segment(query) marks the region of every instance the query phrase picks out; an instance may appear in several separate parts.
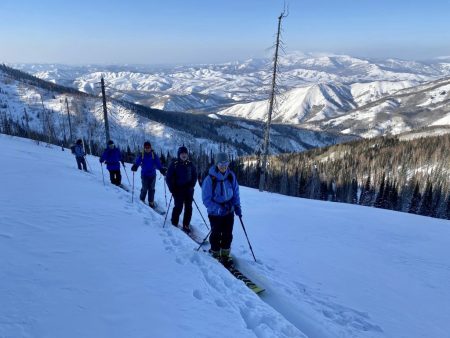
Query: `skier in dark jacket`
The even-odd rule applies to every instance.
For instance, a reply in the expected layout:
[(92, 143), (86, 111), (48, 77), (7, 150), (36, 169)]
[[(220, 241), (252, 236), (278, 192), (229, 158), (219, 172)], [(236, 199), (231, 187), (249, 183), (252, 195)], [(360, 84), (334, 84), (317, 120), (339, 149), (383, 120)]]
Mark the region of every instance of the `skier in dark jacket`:
[(167, 172), (166, 181), (169, 189), (173, 196), (174, 202), (174, 206), (171, 219), (172, 225), (178, 226), (179, 218), (184, 206), (183, 226), (183, 230), (190, 233), (190, 223), (192, 215), (192, 208), (194, 189), (197, 179), (197, 172), (195, 166), (188, 158), (188, 150), (184, 145), (178, 149), (177, 155), (177, 159), (172, 162), (169, 167)]
[(85, 157), (86, 154), (83, 148), (82, 141), (81, 139), (78, 139), (72, 149), (72, 151), (75, 156), (77, 164), (79, 170), (82, 170), (87, 171), (87, 167)]
[(217, 153), (216, 158), (215, 165), (210, 168), (209, 173), (204, 180), (202, 186), (202, 196), (203, 202), (207, 209), (211, 227), (211, 234), (209, 239), (211, 246), (210, 252), (214, 257), (219, 259), (225, 264), (231, 260), (230, 254), (230, 250), (233, 237), (232, 233), (234, 221), (234, 212), (237, 216), (242, 217), (239, 190), (239, 186), (235, 175), (229, 168), (229, 161), (227, 153)]
[(121, 180), (120, 163), (122, 163), (122, 166), (125, 167), (124, 162), (122, 158), (122, 155), (119, 149), (115, 147), (113, 140), (108, 140), (107, 147), (99, 159), (100, 163), (106, 162), (108, 171), (109, 170), (111, 183), (118, 186), (121, 184)]
[(160, 171), (163, 176), (166, 174), (166, 168), (162, 167), (160, 160), (158, 156), (152, 149), (150, 142), (146, 141), (144, 144), (144, 148), (141, 154), (139, 154), (134, 163), (131, 169), (134, 173), (141, 165), (141, 176), (142, 186), (140, 196), (140, 200), (145, 203), (145, 199), (148, 192), (148, 197), (149, 205), (152, 209), (156, 207), (154, 200), (156, 177), (156, 168)]

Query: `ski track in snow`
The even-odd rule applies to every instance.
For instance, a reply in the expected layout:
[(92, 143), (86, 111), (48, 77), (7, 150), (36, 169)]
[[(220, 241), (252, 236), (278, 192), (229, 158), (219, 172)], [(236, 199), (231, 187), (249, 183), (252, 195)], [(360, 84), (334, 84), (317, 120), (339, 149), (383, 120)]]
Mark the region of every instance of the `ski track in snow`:
[[(170, 212), (167, 218), (166, 225), (162, 226), (165, 215), (160, 215), (152, 210), (146, 205), (142, 203), (131, 203), (131, 192), (127, 192), (120, 188), (107, 184), (104, 188), (117, 194), (124, 203), (124, 211), (130, 215), (136, 212), (142, 214), (145, 224), (156, 229), (165, 246), (165, 250), (173, 256), (177, 264), (184, 265), (191, 264), (197, 267), (199, 271), (203, 276), (205, 284), (202, 289), (197, 288), (192, 290), (192, 294), (199, 302), (212, 298), (220, 311), (238, 311), (249, 330), (253, 331), (256, 337), (271, 337), (275, 335), (279, 337), (306, 337), (293, 326), (285, 323), (285, 319), (282, 315), (274, 316), (273, 312), (261, 303), (260, 299), (240, 281), (236, 279), (224, 269), (224, 273), (220, 275), (211, 270), (211, 265), (219, 265), (216, 261), (201, 250), (196, 252), (196, 244), (189, 239), (181, 230), (175, 228), (170, 225)], [(90, 180), (97, 180), (90, 174)], [(163, 205), (161, 199), (158, 204)], [(236, 299), (238, 293), (240, 298)], [(269, 336), (267, 332), (273, 333)], [(182, 219), (183, 213), (179, 218)]]
[[(322, 295), (319, 290), (311, 290), (306, 285), (299, 283), (289, 284), (280, 282), (275, 278), (268, 278), (275, 270), (267, 264), (257, 262), (258, 273), (251, 261), (240, 268), (248, 276), (261, 285), (270, 285), (260, 297), (263, 301), (298, 329), (303, 332), (309, 337), (359, 337), (355, 331), (381, 333), (382, 329), (371, 322), (368, 314), (334, 303), (329, 296)], [(203, 252), (194, 250), (191, 254), (186, 255), (186, 240), (187, 236), (170, 225), (170, 211), (165, 226), (159, 230), (159, 235), (164, 243), (166, 251), (175, 256), (175, 261), (182, 266), (191, 263), (197, 266), (204, 277), (205, 285), (210, 289), (207, 293), (202, 289), (193, 289), (193, 296), (200, 301), (206, 298), (215, 298), (216, 305), (222, 309), (232, 308), (239, 311), (248, 329), (253, 331), (257, 337), (265, 337), (264, 333), (269, 328), (275, 333), (279, 324), (279, 318), (273, 318), (273, 314), (261, 312), (258, 296), (254, 295), (252, 291), (247, 292), (249, 296), (241, 299), (237, 305), (234, 297), (240, 288), (245, 287), (243, 283), (229, 276), (219, 276), (210, 270), (210, 264), (218, 263)], [(161, 216), (154, 212), (146, 205), (138, 203), (138, 212), (144, 214), (144, 222), (149, 225), (158, 218), (164, 219), (165, 215)], [(311, 307), (302, 313), (292, 314), (292, 306), (297, 303), (306, 303)], [(299, 333), (290, 326), (277, 333), (287, 337), (297, 337)], [(325, 320), (332, 322), (342, 328), (339, 332), (326, 330), (329, 325), (323, 325)], [(239, 257), (248, 257), (252, 254), (248, 249), (241, 245), (239, 251)], [(130, 200), (129, 194), (121, 189), (113, 187), (125, 201)], [(127, 201), (125, 208), (129, 214), (133, 213), (133, 205)], [(310, 309), (316, 310), (317, 316), (311, 316)], [(187, 238), (188, 246), (197, 246)], [(282, 289), (289, 298), (276, 291)], [(158, 220), (156, 227), (161, 226), (162, 221)], [(225, 298), (230, 301), (224, 302), (223, 297), (225, 291)], [(147, 213), (151, 213), (152, 217), (148, 218)], [(208, 265), (203, 259), (209, 260)], [(180, 232), (183, 238), (179, 238)], [(180, 219), (184, 216), (182, 212)]]
[[(199, 271), (203, 276), (205, 283), (201, 289), (197, 288), (192, 290), (193, 296), (199, 301), (203, 301), (213, 298), (219, 310), (230, 311), (234, 311), (238, 310), (248, 329), (254, 332), (256, 337), (269, 337), (266, 331), (270, 331), (280, 337), (306, 337), (301, 334), (292, 326), (283, 324), (283, 316), (274, 316), (272, 312), (262, 305), (260, 299), (250, 290), (242, 292), (248, 288), (241, 282), (237, 280), (224, 269), (224, 274), (218, 275), (211, 268), (211, 264), (218, 264), (215, 259), (209, 256), (201, 250), (197, 252), (194, 247), (197, 246), (189, 239), (186, 240), (187, 236), (180, 231), (171, 226), (167, 221), (165, 227), (159, 229), (159, 235), (162, 239), (165, 246), (166, 251), (174, 256), (174, 260), (181, 265), (192, 264), (197, 267)], [(146, 205), (139, 204), (138, 211), (144, 214), (150, 212), (154, 214)], [(151, 220), (144, 216), (146, 225), (151, 225)], [(237, 301), (235, 295), (240, 293), (241, 298)], [(156, 226), (161, 226), (161, 219)], [(132, 209), (128, 205), (125, 209)], [(191, 249), (192, 253), (185, 253)], [(283, 331), (279, 331), (281, 325)]]

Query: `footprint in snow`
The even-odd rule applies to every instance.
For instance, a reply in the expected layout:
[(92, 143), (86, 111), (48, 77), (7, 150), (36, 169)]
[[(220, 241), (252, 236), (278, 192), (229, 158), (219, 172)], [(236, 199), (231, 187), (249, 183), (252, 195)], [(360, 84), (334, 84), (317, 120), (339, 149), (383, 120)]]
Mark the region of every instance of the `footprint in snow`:
[(203, 298), (202, 294), (200, 290), (197, 289), (193, 291), (193, 296), (199, 300), (202, 300)]

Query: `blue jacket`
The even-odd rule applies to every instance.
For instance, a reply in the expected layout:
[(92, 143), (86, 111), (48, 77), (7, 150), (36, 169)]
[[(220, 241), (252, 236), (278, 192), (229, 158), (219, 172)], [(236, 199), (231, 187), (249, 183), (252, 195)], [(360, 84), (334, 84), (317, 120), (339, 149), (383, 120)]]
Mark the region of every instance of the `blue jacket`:
[(195, 167), (193, 163), (189, 160), (183, 161), (179, 158), (176, 160), (172, 161), (168, 169), (166, 177), (166, 181), (169, 189), (172, 194), (178, 191), (184, 191), (189, 189), (193, 189), (196, 183), (197, 179), (197, 172)]
[[(202, 200), (208, 211), (208, 215), (217, 216), (224, 216), (234, 212), (234, 208), (240, 206), (239, 186), (234, 173), (229, 169), (223, 174), (218, 170), (216, 166), (214, 166), (209, 169), (208, 175), (204, 180), (202, 184)], [(231, 175), (231, 179), (227, 176)]]
[(120, 162), (124, 163), (123, 162), (122, 157), (120, 150), (118, 148), (114, 147), (115, 148), (107, 148), (103, 153), (100, 159), (100, 163), (106, 162), (108, 171), (109, 170), (120, 170)]
[(141, 173), (141, 177), (152, 177), (156, 175), (156, 169), (160, 170), (163, 169), (158, 156), (153, 150), (149, 153), (145, 153), (145, 152), (139, 154), (135, 161), (135, 165), (138, 166), (142, 165)]
[(74, 149), (74, 155), (77, 157), (84, 157), (85, 155), (85, 151), (84, 153), (83, 146), (81, 145), (77, 145), (79, 144), (75, 145), (73, 149)]

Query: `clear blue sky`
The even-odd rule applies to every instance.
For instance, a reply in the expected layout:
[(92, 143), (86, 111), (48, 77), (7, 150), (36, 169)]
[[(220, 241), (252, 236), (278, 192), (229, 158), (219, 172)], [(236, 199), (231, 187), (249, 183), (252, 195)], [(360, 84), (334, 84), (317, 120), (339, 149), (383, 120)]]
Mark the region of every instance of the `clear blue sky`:
[[(268, 50), (274, 43), (276, 20), (283, 7), (283, 0), (135, 0), (121, 1), (109, 0), (75, 1), (35, 0), (0, 0), (0, 62), (59, 63), (81, 64), (90, 63), (139, 63), (143, 64), (223, 62), (267, 55)], [(413, 0), (288, 0), (290, 13), (284, 22), (284, 40), (287, 51), (330, 52), (372, 57), (397, 57), (409, 59), (423, 59), (450, 54), (450, 0), (419, 1)]]

